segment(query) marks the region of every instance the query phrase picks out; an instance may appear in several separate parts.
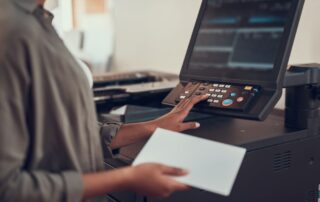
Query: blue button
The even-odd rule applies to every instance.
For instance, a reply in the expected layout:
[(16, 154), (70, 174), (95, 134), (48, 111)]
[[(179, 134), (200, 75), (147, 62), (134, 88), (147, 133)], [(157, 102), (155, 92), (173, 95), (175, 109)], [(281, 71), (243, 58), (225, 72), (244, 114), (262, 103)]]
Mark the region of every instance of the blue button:
[(234, 93), (234, 92), (230, 94), (232, 97), (236, 97), (237, 95), (237, 93)]
[(234, 101), (231, 99), (227, 99), (223, 101), (222, 105), (226, 107), (231, 106), (232, 105)]
[(259, 92), (259, 89), (255, 88), (252, 90), (257, 93)]

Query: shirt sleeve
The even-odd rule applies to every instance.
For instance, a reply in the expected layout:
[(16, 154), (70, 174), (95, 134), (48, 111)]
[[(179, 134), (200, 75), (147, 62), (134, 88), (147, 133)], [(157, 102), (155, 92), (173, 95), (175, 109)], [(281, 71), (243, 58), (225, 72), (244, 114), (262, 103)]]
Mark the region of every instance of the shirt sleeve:
[(110, 146), (113, 138), (115, 137), (121, 127), (122, 124), (118, 122), (109, 122), (105, 123), (99, 123), (100, 128), (100, 132), (103, 151), (104, 157), (106, 159), (114, 157), (114, 155), (118, 154), (119, 150), (112, 150)]
[(49, 202), (77, 202), (81, 201), (83, 189), (82, 179), (81, 174), (75, 171), (69, 170), (53, 173), (43, 170), (33, 169), (30, 165), (32, 151), (32, 146), (35, 141), (40, 141), (33, 138), (30, 124), (28, 124), (28, 102), (32, 102), (29, 95), (31, 94), (30, 87), (32, 84), (30, 77), (30, 67), (27, 55), (24, 55), (25, 47), (20, 47), (19, 41), (15, 41), (10, 47), (3, 47), (4, 43), (0, 48), (0, 128), (0, 202), (11, 202), (15, 201), (24, 202), (36, 201)]

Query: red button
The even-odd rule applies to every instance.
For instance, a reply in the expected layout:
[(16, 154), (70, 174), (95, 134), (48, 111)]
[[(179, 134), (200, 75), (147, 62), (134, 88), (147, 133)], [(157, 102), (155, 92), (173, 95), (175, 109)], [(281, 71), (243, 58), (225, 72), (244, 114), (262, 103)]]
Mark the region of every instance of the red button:
[(243, 102), (244, 101), (244, 97), (238, 97), (237, 100), (237, 102)]

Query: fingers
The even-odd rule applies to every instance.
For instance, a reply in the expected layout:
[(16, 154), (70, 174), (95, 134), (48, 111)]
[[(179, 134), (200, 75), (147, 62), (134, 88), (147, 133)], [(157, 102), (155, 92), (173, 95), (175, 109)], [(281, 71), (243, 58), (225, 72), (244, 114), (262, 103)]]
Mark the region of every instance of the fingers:
[(163, 166), (162, 169), (163, 174), (169, 175), (172, 176), (184, 176), (188, 174), (188, 171), (185, 170), (180, 168), (165, 166)]
[(189, 98), (188, 99), (187, 97), (186, 102), (185, 101), (181, 107), (183, 110), (185, 107), (186, 106), (191, 102), (192, 98), (192, 97)]
[(169, 178), (165, 178), (166, 182), (165, 180), (166, 185), (164, 190), (163, 191), (160, 195), (160, 198), (166, 198), (170, 196), (172, 194), (177, 191), (185, 191), (190, 189), (190, 187), (189, 186), (178, 182), (168, 177)]
[(179, 130), (180, 128), (180, 132), (183, 131), (192, 129), (196, 129), (200, 127), (200, 123), (196, 122), (186, 122), (188, 123), (183, 123), (181, 124)]
[(188, 104), (192, 104), (194, 105), (203, 100), (209, 97), (207, 95), (203, 95), (201, 96), (194, 96), (181, 100), (176, 107), (178, 108), (182, 108), (186, 106)]
[(201, 96), (194, 96), (190, 98), (186, 99), (189, 101), (186, 101), (182, 107), (182, 110), (181, 110), (184, 114), (188, 114), (194, 106), (195, 105), (200, 102), (207, 99), (208, 97), (207, 95), (203, 95)]
[(179, 102), (176, 107), (177, 108), (183, 108), (183, 107), (186, 103), (187, 102), (189, 101), (189, 98), (185, 99), (184, 99)]
[(208, 95), (202, 95), (200, 96), (194, 96), (191, 98), (191, 102), (189, 104), (195, 105), (196, 104), (208, 98)]
[(174, 190), (177, 191), (185, 191), (190, 189), (191, 187), (187, 185), (174, 181), (173, 185), (172, 185)]
[(194, 106), (195, 105), (200, 102), (208, 98), (208, 96), (206, 95), (202, 95), (204, 96), (196, 96), (192, 97), (190, 101), (184, 108), (185, 111), (189, 112)]

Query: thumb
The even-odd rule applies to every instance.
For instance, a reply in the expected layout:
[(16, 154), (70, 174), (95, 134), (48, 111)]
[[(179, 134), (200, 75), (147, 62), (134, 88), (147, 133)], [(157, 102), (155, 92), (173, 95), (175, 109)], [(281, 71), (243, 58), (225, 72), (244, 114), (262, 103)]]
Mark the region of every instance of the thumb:
[(189, 122), (185, 123), (182, 123), (180, 127), (180, 131), (183, 131), (191, 129), (196, 129), (200, 127), (200, 123), (196, 122)]
[(185, 184), (175, 181), (173, 181), (172, 186), (175, 191), (185, 191), (190, 189), (191, 187)]

